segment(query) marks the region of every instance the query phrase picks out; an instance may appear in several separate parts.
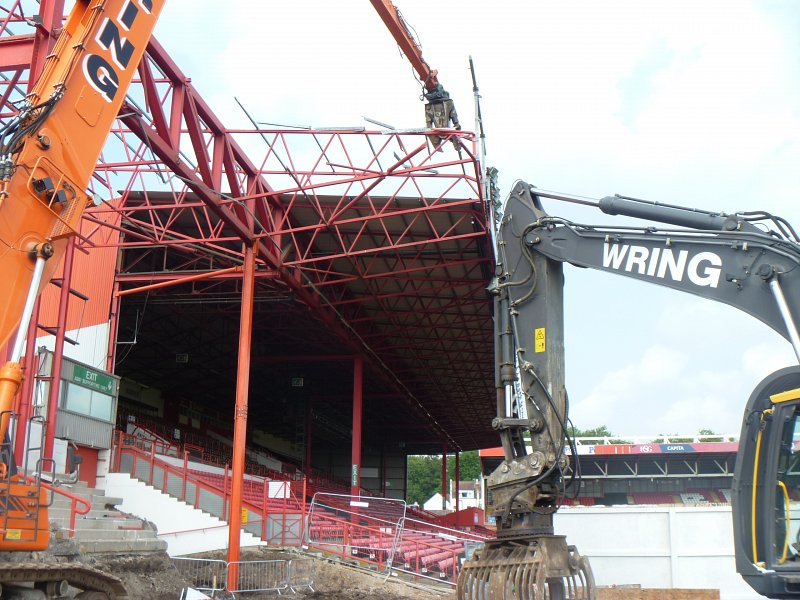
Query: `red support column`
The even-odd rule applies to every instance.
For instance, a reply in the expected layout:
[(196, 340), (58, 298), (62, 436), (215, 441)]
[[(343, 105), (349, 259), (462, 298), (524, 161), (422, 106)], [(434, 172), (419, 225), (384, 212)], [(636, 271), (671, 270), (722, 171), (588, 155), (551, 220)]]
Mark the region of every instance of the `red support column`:
[(118, 335), (118, 319), (120, 310), (121, 298), (118, 294), (119, 290), (119, 282), (115, 281), (113, 287), (111, 302), (111, 311), (109, 323), (109, 335), (107, 347), (106, 368), (108, 372), (113, 373), (115, 368), (116, 350), (116, 343)]
[(18, 408), (18, 417), (15, 444), (15, 458), (18, 465), (23, 465), (26, 441), (27, 424), (32, 412), (32, 395), (38, 363), (38, 356), (36, 352), (36, 337), (39, 317), (40, 299), (37, 298), (27, 331), (25, 355), (23, 359), (23, 379), (17, 400)]
[(455, 454), (454, 476), (455, 480), (454, 491), (454, 506), (455, 512), (459, 512), (460, 482), (460, 454), (457, 450)]
[[(227, 560), (230, 564), (240, 561), (241, 513), (243, 480), (244, 476), (249, 380), (254, 297), (255, 261), (253, 247), (245, 247), (240, 327), (233, 445), (232, 472), (232, 487), (230, 503), (228, 552)], [(228, 589), (237, 589), (238, 579), (238, 565), (232, 565), (228, 571)]]
[(353, 408), (352, 431), (351, 465), (352, 469), (351, 474), (351, 495), (356, 496), (360, 496), (360, 477), (361, 455), (363, 381), (363, 359), (359, 357), (354, 359), (353, 376)]
[(54, 445), (56, 419), (58, 406), (64, 344), (67, 322), (68, 307), (74, 256), (75, 240), (74, 238), (67, 243), (64, 257), (63, 270), (59, 299), (58, 315), (52, 367), (51, 372), (47, 411), (46, 433), (44, 451), (44, 459), (52, 458)]
[(386, 497), (387, 493), (387, 456), (386, 447), (384, 443), (381, 449), (381, 462), (380, 475), (381, 479), (380, 490), (381, 496)]
[(29, 92), (42, 73), (47, 57), (55, 44), (57, 37), (56, 30), (61, 28), (65, 2), (65, 0), (44, 0), (40, 3), (39, 14), (42, 18), (41, 23), (37, 24), (35, 32), (28, 87)]
[(313, 401), (311, 397), (308, 397), (306, 405), (305, 442), (305, 451), (304, 470), (306, 477), (310, 477), (311, 474), (312, 454), (313, 422)]
[(446, 510), (447, 508), (446, 504), (447, 500), (447, 488), (448, 490), (447, 482), (447, 445), (445, 444), (442, 451), (442, 461), (441, 484), (442, 506), (442, 510)]

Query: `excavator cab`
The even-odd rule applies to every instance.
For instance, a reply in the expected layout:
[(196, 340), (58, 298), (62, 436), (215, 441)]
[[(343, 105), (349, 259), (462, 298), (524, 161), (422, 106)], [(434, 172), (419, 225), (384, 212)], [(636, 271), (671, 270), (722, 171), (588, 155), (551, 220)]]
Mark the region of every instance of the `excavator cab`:
[(769, 598), (800, 598), (800, 367), (790, 367), (778, 371), (765, 378), (755, 389), (748, 403), (741, 434), (733, 490), (734, 495), (733, 510), (737, 570), (753, 589)]

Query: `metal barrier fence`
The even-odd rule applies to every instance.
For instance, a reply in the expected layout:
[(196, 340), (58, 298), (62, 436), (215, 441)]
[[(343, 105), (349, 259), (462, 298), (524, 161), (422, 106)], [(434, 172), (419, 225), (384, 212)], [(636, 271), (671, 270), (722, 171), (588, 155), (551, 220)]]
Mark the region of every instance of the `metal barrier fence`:
[[(307, 588), (313, 592), (316, 563), (311, 559), (295, 559), (227, 562), (223, 560), (174, 557), (173, 561), (177, 569), (191, 587), (211, 595), (215, 592), (226, 591), (233, 593), (276, 591), (279, 595), (288, 589), (294, 594), (298, 589)], [(232, 589), (226, 584), (230, 573), (235, 580)]]
[(244, 592), (271, 591), (283, 592), (289, 588), (289, 580), (290, 560), (265, 560), (263, 561), (239, 561), (228, 563), (229, 573), (234, 572), (236, 581), (232, 587), (236, 588), (227, 590), (235, 593)]
[(307, 588), (313, 592), (314, 579), (316, 571), (316, 562), (311, 559), (291, 559), (289, 569), (289, 588), (294, 593), (298, 589)]
[(379, 571), (400, 572), (454, 586), (462, 563), (469, 551), (486, 540), (485, 536), (435, 525), (405, 517), (405, 503), (396, 500), (327, 494), (315, 494), (310, 508), (304, 545), (338, 556), (344, 560), (368, 564)]

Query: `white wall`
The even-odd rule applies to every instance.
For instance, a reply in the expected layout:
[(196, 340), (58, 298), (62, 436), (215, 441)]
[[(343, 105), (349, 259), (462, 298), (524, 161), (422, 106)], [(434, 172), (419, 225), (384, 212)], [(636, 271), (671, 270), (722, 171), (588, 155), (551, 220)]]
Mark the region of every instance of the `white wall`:
[(581, 554), (589, 557), (597, 585), (639, 584), (648, 588), (675, 588), (720, 589), (721, 600), (762, 600), (744, 581), (735, 570), (731, 507), (662, 507), (630, 506), (626, 507), (578, 507), (562, 508), (555, 516), (555, 531), (566, 535), (569, 544), (575, 545)]
[[(86, 326), (80, 329), (67, 331), (65, 336), (78, 342), (77, 346), (64, 342), (64, 356), (104, 371), (106, 367), (106, 358), (108, 350), (108, 339), (110, 328), (109, 321), (93, 326)], [(50, 351), (54, 351), (56, 337), (49, 335), (37, 337), (36, 347), (46, 346)]]
[[(125, 474), (109, 473), (103, 483), (106, 496), (123, 498), (123, 502), (117, 506), (123, 511), (154, 523), (158, 530), (158, 537), (168, 543), (168, 555), (175, 556), (224, 549), (228, 546), (228, 527), (226, 523), (204, 512), (175, 499)], [(240, 547), (266, 544), (247, 532), (241, 531)]]

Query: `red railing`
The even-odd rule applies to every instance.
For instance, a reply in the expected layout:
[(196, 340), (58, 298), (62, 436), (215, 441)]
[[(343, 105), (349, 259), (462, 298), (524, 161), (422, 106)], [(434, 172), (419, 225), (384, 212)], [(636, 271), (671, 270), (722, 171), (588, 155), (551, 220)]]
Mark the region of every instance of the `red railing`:
[[(71, 499), (70, 508), (69, 533), (69, 537), (74, 537), (76, 518), (78, 514), (83, 515), (87, 514), (91, 509), (91, 503), (87, 500), (70, 492), (51, 485), (40, 479), (38, 483), (43, 487), (52, 493), (56, 493)], [(26, 480), (32, 483), (37, 483), (37, 478), (27, 475)], [(79, 503), (82, 507), (78, 508)]]
[[(201, 490), (221, 499), (221, 513), (218, 517), (229, 522), (228, 505), (230, 499), (231, 481), (230, 473), (226, 470), (222, 480), (211, 484), (189, 469), (188, 452), (184, 452), (183, 465), (177, 466), (157, 456), (155, 443), (146, 449), (142, 439), (129, 440), (126, 434), (119, 432), (114, 446), (113, 471), (121, 472), (122, 455), (131, 456), (131, 472), (134, 477), (166, 493), (169, 488), (168, 482), (171, 478), (180, 480), (181, 493), (178, 499), (191, 504), (196, 508), (205, 508), (200, 506)], [(260, 502), (256, 503), (253, 498), (242, 498), (242, 508), (257, 515), (258, 519), (241, 524), (250, 530), (253, 525), (261, 525), (258, 534), (265, 541), (289, 545), (296, 542), (299, 546), (304, 534), (306, 505), (305, 500), (305, 481), (302, 482), (302, 494), (298, 497), (291, 488), (301, 483), (294, 480), (278, 480), (262, 479), (260, 483), (262, 490)], [(268, 515), (282, 524), (279, 537), (270, 536), (268, 530)], [(278, 498), (270, 494), (270, 483), (287, 486)], [(190, 502), (187, 495), (187, 489), (189, 485), (195, 486), (194, 501)], [(146, 477), (136, 476), (143, 470), (147, 473)], [(157, 471), (161, 472), (161, 482), (156, 479)], [(145, 469), (140, 469), (141, 460), (146, 464)]]

